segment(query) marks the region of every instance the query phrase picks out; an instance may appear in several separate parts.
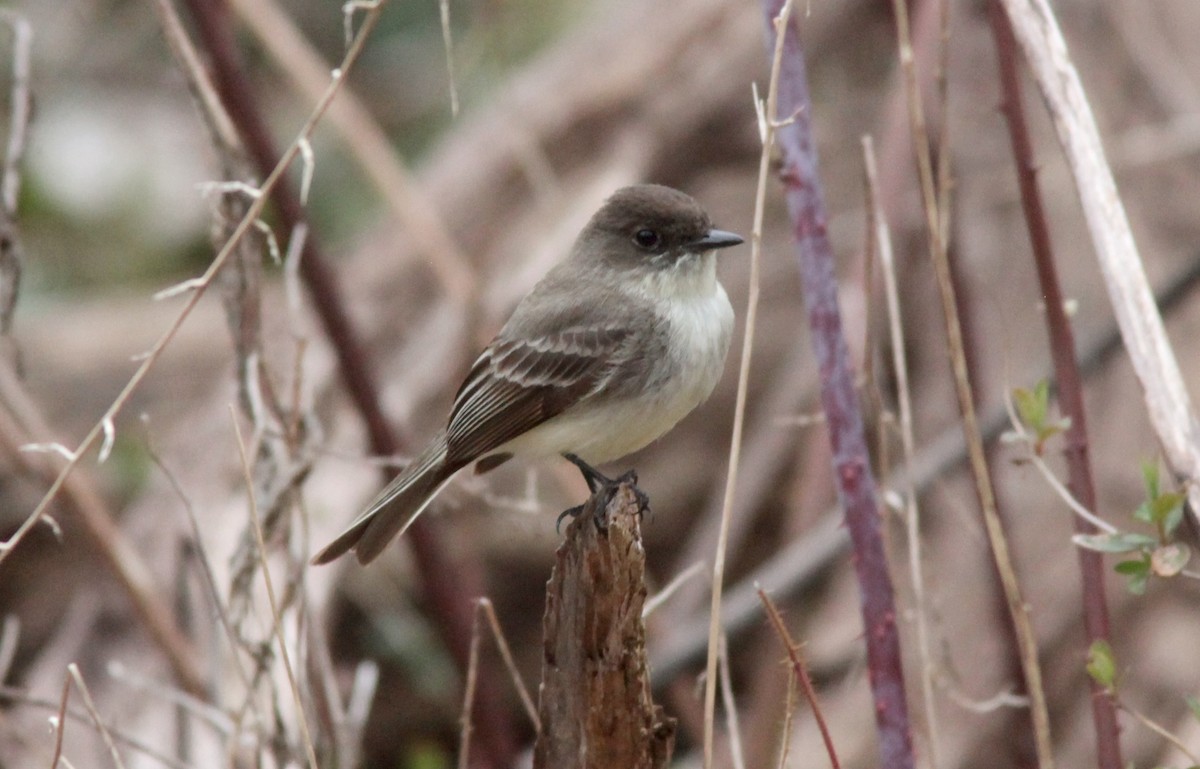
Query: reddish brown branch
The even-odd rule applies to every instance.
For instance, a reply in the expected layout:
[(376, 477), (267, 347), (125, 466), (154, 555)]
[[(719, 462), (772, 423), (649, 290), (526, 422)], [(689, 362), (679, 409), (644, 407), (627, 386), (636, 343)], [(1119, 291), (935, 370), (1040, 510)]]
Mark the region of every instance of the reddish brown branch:
[[(914, 763), (893, 591), (883, 545), (876, 487), (870, 464), (860, 408), (838, 307), (833, 251), (827, 235), (827, 213), (823, 199), (812, 129), (806, 70), (795, 22), (787, 26), (778, 89), (778, 113), (767, 118), (787, 121), (778, 129), (777, 140), (782, 156), (781, 178), (795, 237), (811, 341), (818, 364), (822, 403), (831, 443), (838, 492), (855, 553), (853, 561), (858, 579), (869, 670), (880, 743), (881, 765), (894, 769), (909, 769)], [(775, 23), (783, 0), (764, 0), (768, 51), (775, 50)]]
[[(382, 455), (399, 454), (401, 443), (384, 415), (364, 347), (348, 316), (336, 279), (320, 251), (317, 239), (311, 230), (304, 242), (300, 263), (301, 276), (324, 330), (331, 341), (347, 391), (366, 424), (372, 452)], [(227, 7), (221, 0), (186, 0), (204, 49), (208, 53), (216, 85), (227, 110), (243, 138), (248, 153), (261, 175), (269, 172), (280, 157), (237, 53)], [(451, 560), (434, 521), (427, 517), (416, 522), (406, 539), (411, 545), (434, 618), (443, 639), (462, 670), (466, 670), (469, 658), (474, 597), (482, 594), (483, 579), (475, 565)], [(489, 674), (479, 680), (476, 730), (490, 766), (507, 766), (516, 750), (508, 720), (497, 707), (496, 685)], [(272, 202), (276, 208), (283, 231), (291, 232), (305, 219), (302, 206), (293, 188), (280, 184), (272, 192)]]
[(833, 769), (840, 769), (840, 765), (828, 726), (821, 710), (813, 684), (804, 660), (799, 651), (799, 646), (792, 639), (783, 621), (778, 609), (762, 589), (757, 589), (757, 593), (779, 638), (786, 648), (794, 676), (800, 685), (812, 710)]
[[(1068, 470), (1068, 486), (1073, 496), (1088, 510), (1096, 513), (1096, 497), (1088, 451), (1088, 440), (1080, 370), (1076, 362), (1073, 331), (1065, 309), (1046, 218), (1036, 178), (1033, 150), (1025, 118), (1016, 58), (1016, 43), (1010, 23), (999, 0), (989, 3), (993, 33), (996, 43), (1003, 97), (1002, 109), (1007, 121), (1024, 213), (1043, 299), (1060, 409), (1071, 422), (1064, 435), (1064, 454)], [(1082, 578), (1084, 619), (1088, 643), (1110, 639), (1109, 618), (1104, 585), (1104, 566), (1101, 554), (1077, 547)], [(1098, 766), (1102, 769), (1118, 769), (1123, 766), (1114, 700), (1100, 683), (1090, 678), (1093, 718), (1096, 730)], [(1073, 516), (1077, 533), (1095, 534), (1095, 527), (1081, 517)]]

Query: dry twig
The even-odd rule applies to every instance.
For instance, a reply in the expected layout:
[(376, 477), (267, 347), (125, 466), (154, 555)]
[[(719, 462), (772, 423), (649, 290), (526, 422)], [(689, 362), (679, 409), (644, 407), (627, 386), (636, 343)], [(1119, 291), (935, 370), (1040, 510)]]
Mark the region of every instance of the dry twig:
[(1001, 0), (1020, 46), (1043, 95), (1074, 179), (1105, 283), (1130, 360), (1142, 388), (1149, 418), (1174, 472), (1188, 481), (1188, 495), (1193, 515), (1200, 521), (1200, 470), (1200, 426), (1153, 297), (1112, 172), (1108, 164), (1094, 116), (1050, 5), (1044, 0)]

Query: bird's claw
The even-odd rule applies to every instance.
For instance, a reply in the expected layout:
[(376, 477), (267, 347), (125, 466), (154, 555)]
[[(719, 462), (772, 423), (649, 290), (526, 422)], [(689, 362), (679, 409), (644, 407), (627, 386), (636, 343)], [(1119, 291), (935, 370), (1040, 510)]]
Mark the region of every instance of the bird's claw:
[[(629, 484), (637, 502), (637, 515), (642, 519), (650, 509), (648, 495), (637, 486), (638, 478), (636, 471), (630, 470), (615, 479), (611, 479), (601, 473), (574, 454), (564, 454), (565, 458), (579, 468), (593, 496), (603, 493), (602, 498), (594, 508), (593, 521), (598, 531), (605, 531), (608, 525), (607, 508), (618, 488), (623, 484)], [(556, 521), (556, 533), (560, 533), (561, 525), (564, 518), (575, 518), (583, 511), (586, 505), (579, 505), (561, 512)]]

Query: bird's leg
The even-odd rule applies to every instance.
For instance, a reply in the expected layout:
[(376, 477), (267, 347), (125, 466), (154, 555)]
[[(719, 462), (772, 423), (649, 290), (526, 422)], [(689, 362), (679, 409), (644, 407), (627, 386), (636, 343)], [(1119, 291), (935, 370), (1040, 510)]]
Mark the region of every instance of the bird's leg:
[[(614, 481), (604, 475), (573, 453), (564, 453), (563, 457), (576, 466), (580, 471), (591, 492), (594, 493), (600, 489), (610, 487), (614, 485)], [(636, 476), (633, 477), (634, 482), (636, 485)]]
[[(603, 516), (609, 502), (619, 486), (624, 483), (630, 484), (638, 505), (638, 516), (644, 515), (649, 508), (649, 498), (637, 485), (637, 475), (633, 469), (615, 479), (611, 479), (599, 472), (575, 454), (565, 453), (563, 456), (580, 470), (592, 494), (603, 491), (604, 495), (603, 502), (595, 508), (594, 521), (598, 529), (607, 528)], [(556, 520), (556, 533), (563, 519), (567, 517), (573, 518), (583, 511), (585, 504), (567, 509)]]

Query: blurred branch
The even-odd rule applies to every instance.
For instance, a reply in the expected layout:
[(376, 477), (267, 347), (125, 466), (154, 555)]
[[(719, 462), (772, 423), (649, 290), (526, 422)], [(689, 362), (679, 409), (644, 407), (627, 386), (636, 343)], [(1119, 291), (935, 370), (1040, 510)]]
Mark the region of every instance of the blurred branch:
[[(46, 440), (53, 434), (36, 404), (19, 381), (11, 365), (0, 363), (0, 450), (32, 476), (51, 484), (60, 478), (61, 504), (78, 519), (89, 536), (94, 550), (128, 597), (136, 615), (155, 645), (164, 655), (180, 685), (191, 695), (206, 700), (210, 697), (204, 672), (197, 663), (198, 655), (173, 618), (171, 608), (160, 591), (161, 585), (137, 550), (130, 545), (88, 474), (81, 472), (65, 477), (55, 469), (46, 455), (20, 449), (34, 440)], [(0, 560), (7, 553), (0, 549)]]
[[(1041, 290), (1060, 406), (1064, 416), (1071, 421), (1065, 431), (1063, 452), (1066, 459), (1071, 495), (1088, 511), (1096, 511), (1096, 497), (1091, 465), (1081, 378), (1075, 358), (1074, 334), (1065, 308), (1043, 205), (1036, 178), (1036, 168), (1031, 141), (1026, 123), (1016, 59), (1016, 44), (1011, 27), (999, 0), (992, 0), (989, 5), (993, 34), (996, 44), (1003, 95), (1002, 108), (1008, 127), (1025, 218)], [(1088, 646), (1098, 640), (1110, 639), (1109, 616), (1105, 592), (1105, 572), (1102, 554), (1076, 547), (1079, 556), (1083, 596), (1083, 608)], [(1097, 680), (1090, 679), (1092, 713), (1096, 733), (1098, 766), (1102, 769), (1120, 769), (1123, 765), (1114, 699)], [(1079, 516), (1072, 516), (1079, 534), (1095, 534), (1096, 527)]]
[(1031, 718), (1039, 766), (1043, 769), (1052, 769), (1054, 762), (1049, 720), (1036, 641), (1027, 606), (1022, 596), (997, 504), (995, 489), (989, 470), (976, 408), (954, 278), (946, 247), (948, 211), (940, 208), (924, 115), (915, 77), (906, 5), (902, 0), (893, 0), (901, 65), (909, 74), (906, 80), (912, 136), (924, 211), (929, 255), (933, 264), (941, 305), (954, 384), (972, 473), (991, 552), (1017, 642), (1024, 682), (1030, 698)]
[[(892, 243), (885, 212), (879, 194), (878, 172), (873, 143), (869, 135), (862, 138), (866, 185), (868, 217), (883, 278), (893, 370), (899, 414), (898, 425), (904, 462), (908, 467), (912, 465), (916, 456), (909, 372)], [(904, 504), (903, 518), (907, 535), (908, 563), (913, 595), (918, 654), (921, 665), (922, 694), (930, 769), (939, 769), (940, 729), (933, 689), (934, 669), (929, 628), (930, 608), (926, 595), (926, 585), (923, 572), (920, 515), (916, 491), (911, 475), (901, 487)]]
[(782, 120), (776, 137), (782, 153), (781, 178), (796, 244), (812, 346), (818, 367), (822, 402), (830, 438), (839, 496), (855, 553), (853, 562), (858, 579), (864, 630), (882, 765), (895, 769), (911, 768), (914, 763), (893, 591), (881, 535), (880, 509), (837, 300), (837, 285), (814, 139), (806, 70), (797, 26), (794, 22), (777, 31), (772, 20), (777, 16), (782, 0), (764, 0), (768, 46), (779, 37), (784, 51), (779, 80), (779, 112), (766, 116), (770, 120)]
[[(241, 221), (201, 276), (186, 283), (188, 295), (181, 309), (147, 354), (115, 399), (74, 450), (67, 450), (67, 461), (54, 477), (48, 489), (34, 509), (8, 540), (0, 543), (0, 565), (48, 512), (51, 504), (66, 487), (79, 488), (79, 481), (72, 481), (72, 474), (88, 451), (103, 438), (112, 438), (116, 416), (121, 414), (130, 399), (206, 292), (241, 240), (254, 225), (266, 204), (271, 190), (276, 186), (311, 134), (344, 80), (346, 72), (353, 67), (380, 13), (381, 4), (369, 11), (357, 35), (348, 50), (339, 71), (289, 147), (261, 185), (261, 194), (254, 198)], [(147, 572), (139, 574), (133, 568), (142, 562), (119, 534), (118, 526), (96, 496), (95, 505), (80, 510), (91, 510), (95, 515), (84, 515), (82, 519), (94, 536), (105, 538), (114, 545), (102, 551), (110, 556), (108, 562), (122, 582), (130, 586), (155, 584)], [(130, 594), (160, 644), (169, 650), (177, 645), (165, 641), (170, 633), (178, 634), (178, 630), (166, 618), (171, 615), (164, 608), (160, 622), (153, 620), (159, 612), (137, 602), (153, 594), (130, 587)], [(189, 668), (191, 654), (169, 652), (168, 656), (182, 685), (197, 696), (205, 697), (206, 689), (199, 673)], [(69, 498), (83, 492), (68, 492)]]
[[(761, 623), (762, 613), (755, 585), (759, 584), (781, 602), (791, 600), (813, 585), (831, 564), (846, 551), (850, 543), (847, 533), (840, 523), (838, 510), (828, 510), (806, 536), (791, 542), (726, 591), (722, 604), (722, 628), (733, 637)], [(967, 453), (964, 435), (959, 426), (950, 426), (926, 443), (910, 463), (897, 469), (890, 478), (890, 487), (903, 489), (911, 484), (919, 495), (928, 490), (933, 483), (966, 461)], [(671, 681), (704, 653), (707, 614), (675, 620), (671, 633), (657, 644), (652, 666), (660, 683)], [(1085, 379), (1099, 372), (1123, 348), (1120, 330), (1114, 325), (1085, 345), (1079, 357), (1080, 372)], [(1200, 259), (1194, 259), (1156, 294), (1158, 304), (1166, 314), (1179, 307), (1200, 282)], [(996, 440), (1009, 426), (1005, 405), (999, 403), (985, 410), (980, 420), (982, 435), (987, 443)], [(1031, 372), (1025, 379), (1031, 381), (1049, 377), (1052, 371)]]
[[(373, 454), (385, 455), (399, 454), (401, 444), (384, 414), (370, 363), (360, 336), (351, 323), (334, 273), (327, 265), (311, 230), (304, 242), (298, 269), (338, 360), (340, 374), (355, 405), (366, 424)], [(482, 579), (476, 568), (463, 561), (453, 562), (433, 520), (426, 516), (411, 527), (407, 541), (411, 546), (442, 637), (462, 670), (469, 666), (473, 597), (482, 593)], [(260, 173), (274, 166), (277, 154), (257, 98), (240, 63), (226, 5), (220, 0), (186, 0), (212, 63), (217, 88)], [(478, 732), (487, 749), (487, 760), (498, 766), (507, 765), (516, 748), (491, 677), (484, 676), (480, 682)], [(292, 231), (305, 219), (302, 204), (288, 185), (276, 185), (269, 192), (285, 230)], [(373, 7), (367, 21), (377, 19), (383, 3)], [(346, 68), (341, 67), (335, 82), (343, 82)]]
[(1192, 514), (1200, 521), (1200, 427), (1147, 280), (1126, 214), (1120, 199), (1092, 111), (1053, 12), (1046, 0), (1002, 0), (1004, 8), (1046, 103), (1075, 182), (1103, 276), (1122, 336), (1143, 393), (1150, 420), (1173, 471), (1186, 481)]
[(12, 38), (12, 65), (7, 140), (0, 179), (0, 337), (10, 334), (19, 291), (22, 251), (17, 230), (17, 210), (21, 180), (21, 162), (24, 155), (31, 109), (31, 99), (29, 87), (32, 35), (31, 25), (21, 14), (9, 9), (0, 9), (0, 21), (10, 27)]
[[(361, 168), (375, 185), (416, 245), (416, 251), (426, 255), (430, 267), (448, 295), (460, 304), (470, 305), (478, 289), (472, 266), (457, 244), (447, 225), (406, 167), (377, 121), (353, 91), (347, 88), (330, 108), (328, 120), (344, 141)], [(301, 94), (310, 99), (318, 97), (330, 69), (275, 0), (229, 0), (230, 4)]]
[[(754, 106), (757, 114), (761, 148), (757, 178), (753, 224), (752, 228), (746, 316), (736, 393), (726, 480), (719, 520), (711, 581), (710, 614), (704, 700), (703, 767), (708, 769), (712, 766), (715, 729), (715, 701), (718, 682), (718, 654), (722, 645), (721, 620), (720, 614), (727, 546), (739, 474), (749, 377), (760, 292), (760, 272), (762, 245), (762, 234), (768, 173), (777, 130), (775, 123), (783, 48), (782, 41), (777, 41), (770, 52), (771, 68), (766, 100), (759, 100), (756, 92)], [(786, 0), (768, 22), (771, 26), (786, 27), (792, 8), (792, 0)], [(738, 735), (730, 732), (731, 745), (738, 745)]]

